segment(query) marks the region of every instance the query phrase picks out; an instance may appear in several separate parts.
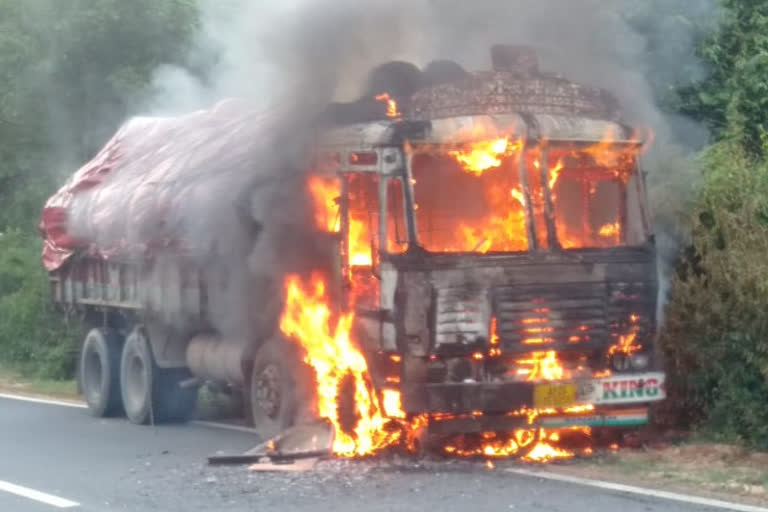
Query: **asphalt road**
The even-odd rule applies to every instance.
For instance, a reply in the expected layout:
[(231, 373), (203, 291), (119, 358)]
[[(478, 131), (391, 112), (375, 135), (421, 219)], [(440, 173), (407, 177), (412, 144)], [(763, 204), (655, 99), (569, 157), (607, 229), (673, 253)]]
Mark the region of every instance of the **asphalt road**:
[(139, 427), (120, 419), (94, 419), (83, 409), (0, 398), (0, 512), (109, 511), (273, 511), (351, 512), (402, 511), (479, 512), (488, 511), (583, 512), (606, 511), (629, 512), (689, 512), (714, 509), (696, 505), (554, 481), (507, 472), (501, 464), (492, 472), (479, 463), (463, 461), (414, 460), (394, 458), (370, 461), (326, 461), (307, 473), (252, 473), (244, 467), (206, 467), (205, 456), (219, 451), (242, 452), (258, 442), (254, 435), (198, 425)]

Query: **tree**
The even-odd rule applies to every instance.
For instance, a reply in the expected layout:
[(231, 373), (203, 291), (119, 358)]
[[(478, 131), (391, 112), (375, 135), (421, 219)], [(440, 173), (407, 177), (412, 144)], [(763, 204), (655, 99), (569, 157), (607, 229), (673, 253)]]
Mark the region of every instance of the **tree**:
[(768, 336), (768, 318), (764, 315), (768, 304), (768, 269), (764, 260), (768, 244), (768, 162), (746, 154), (736, 141), (725, 141), (708, 148), (701, 161), (706, 168), (705, 179), (697, 203), (690, 213), (691, 245), (681, 259), (671, 285), (671, 298), (666, 310), (661, 342), (667, 361), (669, 401), (672, 415), (685, 423), (702, 426), (718, 438), (737, 440), (764, 448), (768, 447)]
[(29, 229), (36, 217), (41, 203), (54, 184), (97, 150), (129, 113), (133, 113), (150, 94), (153, 72), (160, 64), (183, 64), (198, 28), (198, 14), (195, 0), (98, 0), (72, 0), (65, 2), (54, 0), (0, 0), (0, 167), (0, 199), (6, 207), (0, 214), (0, 226), (22, 225)]
[(0, 355), (7, 361), (49, 376), (61, 377), (72, 371), (75, 327), (68, 325), (49, 308), (46, 276), (39, 262), (40, 243), (34, 231), (43, 202), (77, 166), (92, 156), (128, 115), (135, 112), (152, 93), (151, 85), (154, 71), (161, 64), (183, 65), (198, 31), (198, 12), (195, 0), (0, 0), (0, 205), (0, 317)]
[(723, 10), (719, 25), (706, 39), (700, 47), (698, 53), (708, 67), (708, 75), (696, 84), (679, 90), (679, 110), (706, 123), (714, 135), (719, 138), (731, 138), (743, 145), (750, 154), (764, 154), (764, 146), (762, 141), (768, 130), (766, 123), (768, 116), (768, 3), (761, 0), (721, 0)]

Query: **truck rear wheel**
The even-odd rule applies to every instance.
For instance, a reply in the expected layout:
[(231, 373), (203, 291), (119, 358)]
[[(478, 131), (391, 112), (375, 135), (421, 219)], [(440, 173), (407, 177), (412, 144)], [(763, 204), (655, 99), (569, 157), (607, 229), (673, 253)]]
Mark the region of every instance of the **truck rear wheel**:
[(178, 385), (191, 376), (187, 369), (161, 369), (155, 364), (149, 343), (142, 328), (136, 327), (126, 340), (121, 359), (120, 374), (123, 402), (126, 415), (131, 422), (137, 424), (159, 423), (170, 421), (185, 421), (190, 417), (196, 405), (197, 391), (196, 387), (182, 388)]
[(79, 367), (79, 382), (85, 400), (92, 415), (98, 417), (107, 417), (120, 414), (122, 407), (120, 384), (120, 370), (121, 338), (117, 332), (112, 329), (102, 328), (97, 328), (89, 331), (83, 343)]
[(126, 415), (131, 422), (137, 424), (147, 424), (157, 420), (157, 403), (154, 396), (152, 382), (155, 370), (148, 342), (141, 328), (135, 328), (127, 338), (123, 350), (120, 368), (122, 395)]
[(270, 439), (303, 419), (308, 407), (305, 385), (305, 367), (294, 353), (295, 349), (283, 337), (276, 337), (266, 342), (257, 351), (251, 373), (249, 395), (250, 405), (249, 409), (253, 427), (263, 440)]

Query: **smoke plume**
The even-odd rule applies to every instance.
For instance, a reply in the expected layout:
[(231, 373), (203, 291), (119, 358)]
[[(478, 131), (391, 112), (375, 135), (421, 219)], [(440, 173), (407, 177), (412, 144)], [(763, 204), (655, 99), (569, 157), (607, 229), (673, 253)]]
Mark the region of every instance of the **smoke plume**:
[[(628, 124), (651, 128), (657, 138), (645, 161), (662, 253), (673, 253), (680, 235), (674, 227), (698, 179), (696, 168), (689, 162), (690, 147), (707, 140), (699, 126), (661, 110), (659, 83), (682, 83), (702, 72), (693, 53), (694, 31), (679, 15), (681, 8), (690, 18), (699, 19), (711, 12), (715, 0), (634, 2), (627, 0), (388, 0), (296, 0), (274, 4), (241, 0), (200, 0), (201, 34), (190, 56), (193, 69), (166, 66), (158, 69), (153, 80), (157, 94), (145, 110), (155, 115), (170, 115), (206, 107), (226, 97), (244, 98), (255, 111), (269, 111), (269, 121), (237, 132), (239, 143), (253, 142), (251, 154), (228, 169), (214, 162), (201, 162), (198, 170), (218, 174), (220, 182), (203, 194), (199, 186), (172, 185), (178, 207), (173, 219), (199, 250), (195, 257), (218, 274), (223, 296), (232, 298), (219, 304), (220, 331), (227, 326), (242, 340), (254, 311), (242, 276), (244, 255), (250, 254), (249, 271), (262, 288), (275, 286), (272, 276), (284, 261), (275, 255), (292, 252), (276, 250), (286, 233), (301, 233), (293, 228), (307, 223), (299, 176), (303, 144), (310, 124), (329, 102), (354, 100), (364, 92), (370, 69), (392, 59), (410, 62), (421, 68), (435, 59), (450, 59), (468, 70), (490, 69), (490, 46), (496, 43), (524, 44), (537, 50), (542, 70), (556, 72), (574, 81), (605, 88), (619, 98)], [(116, 175), (110, 185), (116, 189), (132, 185)], [(256, 222), (251, 226), (241, 224), (243, 207)], [(242, 241), (254, 239), (250, 230), (259, 231), (255, 248)], [(275, 306), (270, 303), (260, 309), (271, 311)], [(244, 189), (253, 195), (243, 200)]]

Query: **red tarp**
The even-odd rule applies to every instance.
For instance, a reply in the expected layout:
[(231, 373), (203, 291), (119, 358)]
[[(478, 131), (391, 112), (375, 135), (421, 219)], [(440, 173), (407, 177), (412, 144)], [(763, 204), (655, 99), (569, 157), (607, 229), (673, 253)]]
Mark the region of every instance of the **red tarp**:
[[(254, 162), (269, 165), (264, 158), (271, 146), (265, 135), (272, 132), (266, 120), (276, 118), (275, 113), (256, 112), (245, 104), (232, 100), (220, 103), (211, 109), (173, 118), (135, 118), (126, 123), (94, 158), (82, 167), (45, 203), (39, 226), (44, 245), (43, 264), (48, 271), (54, 271), (76, 252), (87, 252), (104, 257), (128, 250), (142, 250), (151, 245), (166, 245), (184, 237), (190, 215), (206, 215), (212, 205), (231, 205), (236, 195), (257, 170)], [(205, 228), (204, 219), (193, 220)]]

